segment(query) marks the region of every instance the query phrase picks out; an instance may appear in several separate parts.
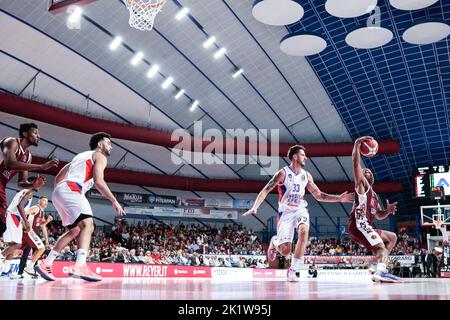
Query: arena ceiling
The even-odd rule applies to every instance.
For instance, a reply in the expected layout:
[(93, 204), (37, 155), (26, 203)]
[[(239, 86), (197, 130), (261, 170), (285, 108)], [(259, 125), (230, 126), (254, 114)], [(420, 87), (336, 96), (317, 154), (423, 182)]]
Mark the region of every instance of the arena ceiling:
[[(128, 24), (129, 13), (121, 0), (99, 0), (83, 6), (83, 15), (79, 28), (68, 28), (66, 11), (56, 14), (48, 13), (48, 0), (0, 1), (0, 90), (92, 117), (168, 131), (184, 128), (194, 134), (194, 121), (201, 120), (203, 130), (214, 128), (223, 132), (227, 129), (279, 129), (280, 140), (287, 143), (350, 142), (362, 135), (371, 135), (380, 140), (400, 140), (401, 152), (394, 155), (380, 155), (366, 161), (366, 165), (374, 170), (378, 181), (402, 181), (404, 192), (391, 198), (400, 200), (400, 213), (416, 214), (418, 204), (412, 200), (412, 171), (416, 166), (450, 164), (450, 70), (449, 37), (431, 45), (416, 46), (403, 42), (401, 35), (411, 24), (424, 19), (450, 20), (450, 2), (439, 1), (429, 8), (410, 12), (392, 8), (386, 0), (377, 1), (381, 11), (381, 24), (394, 32), (394, 40), (379, 49), (361, 50), (348, 46), (344, 40), (348, 32), (365, 23), (367, 15), (359, 18), (341, 19), (329, 15), (325, 9), (325, 0), (300, 1), (305, 11), (302, 20), (291, 25), (275, 27), (258, 22), (252, 15), (252, 0), (169, 0), (157, 17), (153, 31), (143, 32), (130, 28)], [(217, 165), (195, 164), (176, 165), (170, 160), (171, 148), (118, 139), (109, 166), (134, 171), (212, 179), (269, 179), (260, 175), (261, 165), (221, 164)], [(45, 141), (32, 153), (43, 158), (52, 155), (68, 162), (75, 154), (86, 149), (87, 134), (40, 122)], [(308, 31), (320, 34), (328, 44), (324, 52), (304, 58), (289, 56), (280, 50), (280, 41), (287, 33)], [(352, 181), (351, 157), (312, 157), (306, 167), (318, 181)], [(0, 136), (15, 135), (17, 126), (24, 118), (1, 112)], [(346, 217), (349, 206), (320, 204), (319, 208), (328, 217)], [(119, 35), (123, 38), (123, 44), (115, 52), (109, 49), (112, 40)], [(144, 60), (134, 67), (129, 62), (137, 52), (144, 52)], [(153, 78), (147, 78), (147, 71), (156, 63), (161, 68)], [(184, 6), (189, 7), (189, 15), (179, 20), (174, 18)], [(202, 45), (211, 35), (217, 39), (208, 50)], [(214, 53), (223, 46), (227, 48), (223, 57), (215, 60)], [(145, 188), (149, 192), (171, 194), (170, 190)], [(183, 192), (188, 196), (208, 196), (205, 192)], [(173, 81), (166, 90), (160, 86), (169, 76)], [(194, 111), (189, 110), (196, 99), (200, 103)], [(178, 100), (173, 98), (180, 89), (185, 90)], [(233, 74), (241, 68), (245, 71), (234, 79)], [(280, 167), (288, 163), (287, 158), (281, 158)], [(243, 197), (228, 193), (221, 196)], [(276, 200), (272, 199), (270, 206), (274, 209)]]

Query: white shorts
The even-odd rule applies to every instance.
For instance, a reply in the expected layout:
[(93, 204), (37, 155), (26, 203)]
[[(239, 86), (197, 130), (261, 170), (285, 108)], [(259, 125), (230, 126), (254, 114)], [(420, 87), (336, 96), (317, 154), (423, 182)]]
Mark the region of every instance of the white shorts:
[(63, 183), (58, 184), (54, 190), (52, 196), (52, 201), (54, 206), (57, 210), (61, 218), (63, 226), (68, 226), (74, 223), (78, 218), (81, 214), (93, 216), (92, 210), (90, 205), (86, 197), (80, 192), (74, 191), (70, 188), (66, 182), (61, 182)]
[(7, 212), (6, 223), (7, 228), (3, 235), (3, 241), (6, 243), (12, 243), (21, 244), (22, 242), (23, 229), (22, 224), (22, 217), (11, 213), (12, 212)]
[(277, 226), (277, 237), (278, 245), (285, 243), (292, 243), (295, 231), (295, 230), (300, 224), (304, 224), (309, 227), (310, 223), (308, 210), (306, 208), (302, 208), (296, 211), (285, 213), (278, 213), (278, 218), (279, 218)]

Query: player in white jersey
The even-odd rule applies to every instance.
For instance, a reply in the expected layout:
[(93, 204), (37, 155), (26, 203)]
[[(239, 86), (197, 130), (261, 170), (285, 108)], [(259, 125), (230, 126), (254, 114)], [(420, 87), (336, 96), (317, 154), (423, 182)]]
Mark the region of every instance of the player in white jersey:
[(90, 150), (79, 154), (59, 172), (55, 179), (55, 188), (52, 195), (53, 206), (57, 209), (63, 223), (69, 230), (60, 237), (46, 259), (39, 262), (34, 269), (45, 279), (51, 281), (56, 280), (52, 274), (52, 265), (55, 259), (60, 253), (72, 240), (77, 239), (78, 249), (76, 253), (76, 264), (69, 269), (69, 275), (75, 278), (79, 278), (89, 281), (99, 281), (103, 279), (86, 266), (86, 260), (94, 227), (93, 214), (85, 194), (93, 185), (111, 202), (114, 209), (120, 216), (125, 214), (123, 209), (109, 189), (104, 179), (104, 171), (107, 165), (107, 158), (112, 153), (111, 135), (101, 132), (93, 135), (90, 140)]
[[(30, 224), (26, 216), (26, 210), (28, 210), (31, 204), (33, 195), (37, 192), (40, 187), (42, 187), (45, 182), (45, 177), (40, 177), (42, 182), (38, 185), (36, 183), (35, 188), (29, 189), (23, 189), (16, 194), (8, 207), (6, 211), (6, 224), (7, 228), (3, 236), (3, 241), (9, 244), (0, 254), (0, 275), (4, 269), (7, 270), (7, 265), (12, 258), (13, 259), (22, 245), (22, 241), (23, 233), (28, 233), (33, 232)], [(36, 176), (28, 179), (29, 183), (34, 183)]]
[(272, 237), (268, 251), (268, 257), (269, 261), (273, 261), (276, 257), (277, 251), (286, 258), (290, 256), (295, 229), (298, 228), (298, 240), (296, 245), (292, 262), (287, 274), (289, 281), (298, 281), (301, 261), (301, 259), (306, 249), (306, 244), (308, 239), (310, 219), (305, 198), (305, 188), (309, 191), (316, 200), (324, 202), (352, 202), (355, 194), (349, 194), (345, 192), (340, 195), (329, 195), (319, 190), (314, 181), (310, 173), (303, 169), (307, 159), (304, 146), (296, 145), (289, 148), (287, 155), (291, 162), (290, 166), (287, 166), (278, 171), (259, 194), (253, 207), (242, 215), (246, 216), (257, 213), (257, 210), (271, 191), (278, 185), (280, 198), (279, 203), (277, 230), (277, 235)]

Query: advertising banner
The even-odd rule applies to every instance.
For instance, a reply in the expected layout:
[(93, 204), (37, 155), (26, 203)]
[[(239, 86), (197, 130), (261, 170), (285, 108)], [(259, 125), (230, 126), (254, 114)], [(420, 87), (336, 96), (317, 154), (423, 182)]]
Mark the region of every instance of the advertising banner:
[(214, 208), (233, 208), (233, 200), (231, 199), (217, 199), (207, 198), (209, 199), (205, 199), (205, 207)]
[(233, 200), (233, 209), (248, 209), (252, 208), (255, 202), (254, 200)]
[[(166, 265), (127, 264), (116, 263), (88, 263), (89, 268), (97, 274), (105, 278), (211, 278), (211, 267), (182, 266)], [(53, 274), (58, 278), (68, 277), (69, 267), (73, 265), (75, 262), (59, 261), (55, 261), (53, 265)]]
[(205, 207), (205, 199), (201, 198), (190, 199), (186, 199), (178, 198), (177, 201), (177, 205), (180, 206), (199, 207)]
[(165, 217), (174, 217), (206, 219), (238, 219), (238, 211), (210, 210), (212, 209), (183, 208), (159, 207), (150, 208), (137, 207), (126, 207), (125, 210), (128, 214), (132, 214), (147, 215)]

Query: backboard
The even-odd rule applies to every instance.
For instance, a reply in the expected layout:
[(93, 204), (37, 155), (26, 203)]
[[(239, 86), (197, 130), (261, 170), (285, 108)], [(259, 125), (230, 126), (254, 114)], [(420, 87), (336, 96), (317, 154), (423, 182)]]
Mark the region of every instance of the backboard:
[(429, 206), (421, 206), (420, 211), (421, 209), (421, 225), (427, 227), (434, 226), (433, 220), (434, 221), (440, 219), (446, 226), (450, 225), (450, 205), (431, 205)]
[(54, 14), (64, 12), (69, 6), (74, 5), (83, 5), (91, 3), (97, 0), (49, 0), (48, 11)]

